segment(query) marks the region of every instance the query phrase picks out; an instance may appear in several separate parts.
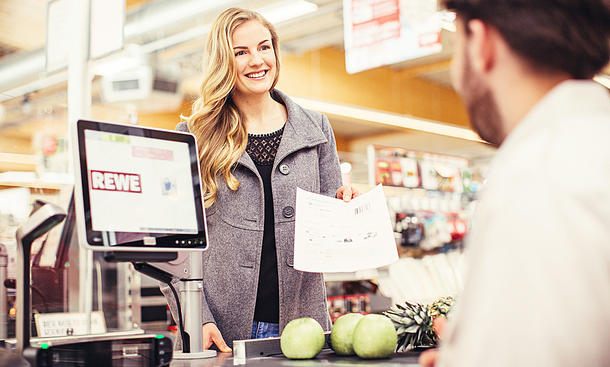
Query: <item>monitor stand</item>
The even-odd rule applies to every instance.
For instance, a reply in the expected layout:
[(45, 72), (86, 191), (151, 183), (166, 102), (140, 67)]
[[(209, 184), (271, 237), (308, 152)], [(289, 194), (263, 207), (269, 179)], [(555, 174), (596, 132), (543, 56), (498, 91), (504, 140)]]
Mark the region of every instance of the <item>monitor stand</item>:
[(173, 355), (173, 359), (177, 360), (207, 358), (216, 357), (217, 352), (213, 350), (203, 350), (202, 322), (202, 316), (201, 312), (203, 299), (203, 289), (202, 280), (203, 276), (202, 259), (202, 252), (195, 252), (189, 255), (189, 261), (191, 265), (190, 279), (181, 279), (182, 284), (181, 295), (181, 301), (182, 313), (185, 319), (185, 331), (190, 335), (190, 353), (184, 353), (176, 350)]
[[(133, 262), (136, 270), (164, 283), (171, 282), (172, 276), (178, 277), (181, 281), (180, 300), (181, 311), (184, 319), (184, 331), (188, 334), (190, 345), (185, 349), (189, 352), (174, 351), (173, 359), (178, 360), (208, 358), (216, 357), (217, 351), (203, 349), (202, 325), (202, 317), (201, 313), (203, 296), (202, 277), (203, 279), (202, 252), (192, 252), (185, 257), (181, 267), (172, 266), (168, 267), (161, 263), (152, 265), (142, 261), (166, 262), (176, 260), (178, 256), (177, 252), (161, 253), (117, 252), (110, 252), (105, 257), (106, 261)], [(172, 269), (172, 273), (166, 271), (161, 268)], [(186, 269), (179, 274), (178, 269)], [(188, 342), (183, 339), (183, 343)]]

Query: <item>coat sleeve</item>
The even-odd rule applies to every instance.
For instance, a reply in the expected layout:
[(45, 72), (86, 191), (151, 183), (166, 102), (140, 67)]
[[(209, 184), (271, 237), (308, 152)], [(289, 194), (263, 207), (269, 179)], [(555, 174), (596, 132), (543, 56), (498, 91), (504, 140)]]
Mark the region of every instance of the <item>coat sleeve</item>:
[(189, 132), (188, 126), (186, 121), (182, 121), (178, 123), (175, 129), (176, 131), (185, 132)]
[(320, 193), (324, 195), (334, 197), (338, 188), (342, 185), (342, 181), (334, 133), (327, 117), (322, 114), (322, 119), (321, 128), (327, 139), (327, 143), (322, 144), (318, 146), (319, 167), (320, 179)]

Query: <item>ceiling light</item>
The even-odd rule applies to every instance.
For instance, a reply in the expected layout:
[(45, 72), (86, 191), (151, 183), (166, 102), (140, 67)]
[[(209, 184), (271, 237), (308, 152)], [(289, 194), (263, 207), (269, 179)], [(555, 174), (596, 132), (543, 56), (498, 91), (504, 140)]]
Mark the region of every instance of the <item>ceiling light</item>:
[(315, 11), (318, 9), (318, 5), (309, 1), (303, 0), (291, 0), (287, 1), (283, 1), (263, 8), (259, 11), (270, 23), (275, 24), (283, 22), (291, 19), (296, 18)]
[(179, 1), (169, 1), (153, 3), (151, 6), (144, 7), (141, 11), (129, 16), (129, 20), (124, 27), (124, 34), (126, 40), (135, 37), (162, 31), (166, 27), (185, 21), (222, 8), (230, 7), (235, 1), (221, 0), (208, 1), (196, 0), (183, 0)]

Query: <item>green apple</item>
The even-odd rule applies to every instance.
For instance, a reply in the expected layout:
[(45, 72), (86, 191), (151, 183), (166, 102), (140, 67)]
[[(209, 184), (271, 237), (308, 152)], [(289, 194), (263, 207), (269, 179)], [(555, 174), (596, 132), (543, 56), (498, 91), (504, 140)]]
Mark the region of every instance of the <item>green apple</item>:
[(287, 358), (294, 359), (310, 359), (315, 357), (323, 348), (325, 341), (324, 331), (322, 327), (317, 321), (312, 318), (301, 318), (292, 320), (288, 323), (282, 332), (280, 339), (280, 345), (282, 352)]
[(338, 318), (333, 325), (331, 333), (331, 347), (338, 355), (354, 355), (353, 342), (353, 333), (355, 328), (358, 323), (364, 316), (359, 313), (348, 313)]
[(374, 314), (370, 314), (363, 317), (356, 326), (353, 333), (353, 349), (358, 356), (365, 359), (386, 358), (392, 355), (395, 351), (397, 343), (397, 334), (392, 321), (388, 318), (382, 315)]

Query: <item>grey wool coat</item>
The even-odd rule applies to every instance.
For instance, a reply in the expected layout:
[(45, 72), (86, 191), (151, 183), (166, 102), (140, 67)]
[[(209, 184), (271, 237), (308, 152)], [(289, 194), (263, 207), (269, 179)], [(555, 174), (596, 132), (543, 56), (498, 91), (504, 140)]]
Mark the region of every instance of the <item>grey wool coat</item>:
[[(334, 135), (328, 119), (322, 114), (302, 108), (280, 91), (273, 90), (274, 98), (283, 102), (287, 110), (288, 117), (274, 163), (271, 176), (274, 210), (276, 249), (278, 266), (280, 331), (292, 318), (309, 317), (316, 319), (326, 331), (331, 326), (326, 303), (326, 292), (322, 274), (297, 271), (293, 267), (296, 187), (333, 197), (341, 184), (341, 176)], [(233, 173), (240, 182), (239, 190), (231, 191), (222, 177), (218, 179), (219, 187), (216, 201), (206, 212), (209, 246), (203, 257), (203, 323), (214, 322), (231, 348), (234, 340), (249, 339), (254, 315), (263, 238), (264, 216), (263, 182), (251, 158), (245, 151), (240, 158)], [(188, 131), (185, 123), (180, 123), (176, 130)], [(177, 309), (170, 301), (170, 308)], [(164, 289), (166, 296), (170, 293)]]

